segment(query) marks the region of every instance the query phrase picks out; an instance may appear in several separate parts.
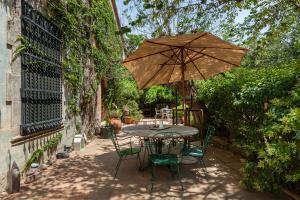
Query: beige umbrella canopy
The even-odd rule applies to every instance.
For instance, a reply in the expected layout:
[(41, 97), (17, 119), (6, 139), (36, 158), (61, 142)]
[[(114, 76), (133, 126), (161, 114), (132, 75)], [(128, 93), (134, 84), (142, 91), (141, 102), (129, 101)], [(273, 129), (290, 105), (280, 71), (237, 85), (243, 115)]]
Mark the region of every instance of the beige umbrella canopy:
[(239, 66), (241, 60), (247, 51), (247, 49), (234, 45), (219, 38), (210, 33), (202, 32), (203, 33), (189, 34), (170, 37), (165, 37), (149, 40), (145, 40), (137, 50), (123, 61), (123, 65), (128, 68), (135, 79), (140, 89), (144, 89), (153, 85), (166, 84), (178, 81), (200, 79), (207, 79), (217, 74)]
[(208, 32), (200, 32), (202, 33), (189, 34), (167, 37), (158, 38), (158, 39), (145, 40), (137, 50), (123, 61), (123, 65), (130, 71), (136, 81), (139, 88), (142, 89), (155, 85), (172, 83), (173, 82), (182, 81), (183, 85), (185, 80), (207, 79), (217, 74), (239, 66), (241, 60), (248, 50), (232, 44), (221, 39)]

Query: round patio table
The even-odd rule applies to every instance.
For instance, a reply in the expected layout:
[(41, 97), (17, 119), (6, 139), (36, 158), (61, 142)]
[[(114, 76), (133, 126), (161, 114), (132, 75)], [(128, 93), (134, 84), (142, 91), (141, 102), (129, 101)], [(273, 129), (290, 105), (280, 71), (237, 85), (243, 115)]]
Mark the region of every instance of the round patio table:
[(134, 125), (132, 126), (128, 126), (123, 128), (122, 131), (132, 136), (137, 136), (143, 138), (163, 139), (168, 138), (187, 138), (191, 136), (195, 135), (200, 131), (196, 128), (188, 126), (174, 125), (164, 125), (164, 127), (160, 129), (158, 128), (154, 128), (153, 125)]
[(158, 149), (158, 153), (162, 153), (162, 142), (163, 140), (168, 138), (168, 139), (172, 138), (174, 139), (178, 138), (182, 138), (186, 141), (187, 138), (196, 134), (200, 131), (196, 128), (188, 126), (172, 125), (164, 125), (164, 127), (160, 129), (161, 128), (154, 128), (153, 125), (134, 125), (132, 126), (128, 126), (123, 128), (122, 131), (127, 134), (132, 136), (136, 136), (145, 139), (149, 139), (149, 138), (158, 140), (157, 141)]
[[(127, 134), (132, 136), (136, 136), (145, 139), (149, 139), (149, 138), (158, 140), (158, 153), (162, 153), (162, 141), (167, 138), (174, 138), (174, 139), (178, 138), (182, 138), (186, 140), (189, 137), (195, 135), (199, 133), (199, 130), (196, 128), (188, 126), (176, 125), (164, 125), (164, 127), (160, 129), (158, 128), (154, 128), (153, 125), (134, 125), (132, 126), (128, 126), (123, 128), (122, 131)], [(189, 156), (185, 158), (184, 157), (182, 163), (187, 164), (195, 163), (197, 160), (194, 159)]]

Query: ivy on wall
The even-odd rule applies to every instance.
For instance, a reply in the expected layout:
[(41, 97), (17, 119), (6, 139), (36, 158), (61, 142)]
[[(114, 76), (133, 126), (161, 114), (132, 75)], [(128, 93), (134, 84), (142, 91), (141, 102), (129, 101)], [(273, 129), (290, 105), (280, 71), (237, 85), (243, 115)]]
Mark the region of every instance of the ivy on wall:
[(110, 79), (116, 76), (120, 68), (120, 62), (122, 54), (122, 50), (120, 38), (110, 3), (108, 0), (48, 0), (48, 8), (49, 14), (61, 29), (63, 31), (64, 45), (63, 49), (64, 55), (63, 69), (64, 73), (64, 82), (67, 89), (68, 114), (80, 114), (83, 121), (86, 119), (90, 122), (95, 113), (96, 93), (101, 79)]

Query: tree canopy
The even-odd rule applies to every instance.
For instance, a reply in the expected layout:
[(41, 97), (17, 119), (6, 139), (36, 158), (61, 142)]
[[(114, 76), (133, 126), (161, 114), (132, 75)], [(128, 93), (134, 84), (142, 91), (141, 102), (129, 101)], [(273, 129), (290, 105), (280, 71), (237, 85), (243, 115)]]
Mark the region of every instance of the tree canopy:
[[(135, 32), (140, 33), (149, 38), (153, 38), (165, 35), (174, 35), (193, 32), (206, 31), (212, 32), (217, 35), (225, 39), (246, 47), (251, 50), (244, 62), (244, 66), (254, 66), (265, 65), (271, 62), (281, 62), (284, 60), (299, 59), (300, 33), (300, 0), (267, 0), (263, 1), (253, 0), (221, 0), (215, 1), (203, 0), (199, 1), (193, 0), (172, 0), (160, 1), (138, 0), (125, 0), (123, 4), (127, 5), (124, 13), (128, 19), (128, 27)], [(244, 20), (239, 15), (240, 13), (244, 13)]]

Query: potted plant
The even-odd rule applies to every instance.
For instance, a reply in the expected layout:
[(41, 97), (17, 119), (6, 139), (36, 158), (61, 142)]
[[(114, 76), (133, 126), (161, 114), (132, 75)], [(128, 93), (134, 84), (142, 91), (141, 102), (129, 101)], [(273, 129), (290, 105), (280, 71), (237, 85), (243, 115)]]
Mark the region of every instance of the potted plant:
[(133, 120), (133, 117), (131, 116), (124, 116), (124, 123), (127, 124), (131, 124)]
[(132, 124), (136, 123), (142, 119), (143, 117), (142, 111), (140, 110), (134, 110), (132, 113), (133, 120), (131, 122)]
[(119, 111), (117, 110), (113, 110), (115, 111), (111, 111), (109, 114), (109, 123), (111, 124), (114, 129), (115, 134), (118, 134), (120, 131), (122, 127), (122, 123), (120, 117), (121, 116)]
[(130, 111), (128, 106), (126, 105), (124, 106), (123, 107), (123, 114), (124, 118), (125, 116), (129, 116)]
[(110, 133), (112, 128), (111, 127), (111, 126), (107, 120), (103, 121), (102, 121), (100, 125), (100, 132), (101, 138), (108, 139), (106, 138), (110, 138)]
[(135, 123), (140, 120), (143, 116), (141, 111), (139, 109), (138, 103), (132, 100), (128, 101), (124, 107), (125, 108), (129, 110), (129, 112), (130, 116), (124, 116), (124, 123), (127, 124), (131, 124)]

